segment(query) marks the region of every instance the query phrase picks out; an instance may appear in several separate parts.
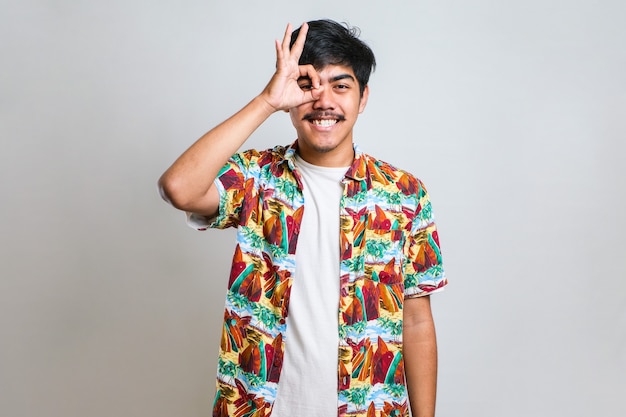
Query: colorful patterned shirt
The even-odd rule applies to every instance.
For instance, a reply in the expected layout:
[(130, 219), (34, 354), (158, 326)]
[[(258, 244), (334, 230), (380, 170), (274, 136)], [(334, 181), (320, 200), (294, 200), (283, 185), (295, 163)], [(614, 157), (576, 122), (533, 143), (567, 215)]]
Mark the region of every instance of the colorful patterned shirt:
[[(363, 153), (355, 145), (355, 159), (343, 178), (344, 190), (340, 206), (340, 284), (338, 368), (338, 417), (409, 416), (402, 352), (403, 299), (428, 294), (448, 284), (442, 268), (438, 238), (428, 195), (422, 183), (411, 175)], [(296, 266), (295, 255), (302, 216), (305, 209), (301, 182), (294, 163), (296, 143), (287, 147), (280, 146), (261, 152), (252, 150), (234, 155), (219, 173), (216, 183), (220, 193), (219, 213), (207, 227), (221, 228), (234, 227), (238, 229), (237, 240), (228, 287), (218, 366), (217, 387), (213, 416), (261, 417), (270, 415), (276, 394), (282, 366), (290, 290)]]

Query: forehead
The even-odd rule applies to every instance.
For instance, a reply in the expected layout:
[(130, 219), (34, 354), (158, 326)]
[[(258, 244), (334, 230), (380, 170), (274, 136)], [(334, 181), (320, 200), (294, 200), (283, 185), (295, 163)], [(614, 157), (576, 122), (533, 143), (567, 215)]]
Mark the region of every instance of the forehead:
[(345, 78), (346, 75), (356, 81), (356, 77), (353, 69), (349, 66), (342, 65), (328, 64), (322, 68), (317, 70), (318, 74), (319, 74), (323, 81), (327, 79), (331, 80), (338, 77)]

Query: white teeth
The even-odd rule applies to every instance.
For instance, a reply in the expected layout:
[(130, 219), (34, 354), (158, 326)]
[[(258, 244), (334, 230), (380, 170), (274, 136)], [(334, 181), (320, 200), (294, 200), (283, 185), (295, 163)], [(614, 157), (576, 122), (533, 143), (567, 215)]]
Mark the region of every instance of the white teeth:
[(331, 126), (337, 123), (337, 120), (333, 119), (316, 119), (312, 120), (313, 124), (320, 126)]

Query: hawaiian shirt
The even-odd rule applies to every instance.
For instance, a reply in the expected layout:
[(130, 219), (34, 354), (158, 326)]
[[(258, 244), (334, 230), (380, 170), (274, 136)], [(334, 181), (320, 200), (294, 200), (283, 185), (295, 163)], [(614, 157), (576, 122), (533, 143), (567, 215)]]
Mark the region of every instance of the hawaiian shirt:
[[(344, 190), (340, 205), (340, 281), (338, 377), (338, 417), (409, 416), (402, 350), (403, 299), (427, 294), (448, 284), (442, 268), (438, 238), (428, 195), (421, 181), (409, 174), (363, 153), (355, 145), (355, 159), (343, 178)], [(290, 290), (296, 267), (295, 257), (301, 221), (305, 207), (301, 181), (294, 163), (297, 141), (289, 147), (280, 146), (261, 152), (252, 150), (234, 155), (221, 170), (215, 183), (220, 191), (220, 205), (217, 217), (200, 229), (235, 227), (239, 230), (228, 286), (218, 366), (217, 389), (212, 416), (262, 417), (270, 415), (276, 395), (283, 359)]]

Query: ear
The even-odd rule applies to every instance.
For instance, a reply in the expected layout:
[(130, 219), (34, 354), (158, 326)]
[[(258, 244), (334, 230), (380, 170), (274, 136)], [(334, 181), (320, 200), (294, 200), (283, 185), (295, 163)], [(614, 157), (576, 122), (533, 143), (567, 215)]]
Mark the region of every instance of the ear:
[(366, 85), (364, 89), (363, 93), (360, 99), (359, 108), (359, 114), (363, 112), (366, 106), (368, 100), (369, 92), (369, 85)]

